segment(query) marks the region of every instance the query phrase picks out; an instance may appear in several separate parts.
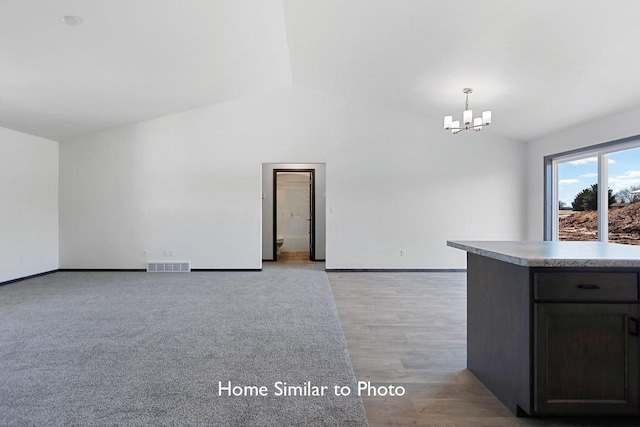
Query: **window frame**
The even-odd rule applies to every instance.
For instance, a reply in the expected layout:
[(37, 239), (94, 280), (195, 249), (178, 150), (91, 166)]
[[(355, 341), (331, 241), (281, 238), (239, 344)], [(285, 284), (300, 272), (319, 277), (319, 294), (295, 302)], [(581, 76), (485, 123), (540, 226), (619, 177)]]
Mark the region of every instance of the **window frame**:
[[(608, 188), (608, 154), (633, 149), (640, 148), (640, 135), (630, 137), (621, 139), (576, 149), (555, 154), (544, 156), (544, 183), (543, 240), (548, 241), (558, 241), (559, 224), (558, 207), (559, 203), (558, 194), (558, 163), (592, 157), (597, 157), (598, 188)], [(598, 242), (608, 242), (608, 191), (598, 191)]]

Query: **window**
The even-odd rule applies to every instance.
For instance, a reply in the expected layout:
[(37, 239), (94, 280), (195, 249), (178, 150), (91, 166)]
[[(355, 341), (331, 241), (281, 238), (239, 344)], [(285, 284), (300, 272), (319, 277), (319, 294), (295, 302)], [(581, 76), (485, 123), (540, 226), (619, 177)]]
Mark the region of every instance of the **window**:
[(598, 156), (590, 156), (557, 162), (558, 212), (558, 240), (579, 241), (598, 241), (597, 212)]
[[(635, 138), (545, 157), (545, 240), (582, 241), (600, 241), (625, 244), (640, 245), (640, 139)], [(602, 193), (598, 188), (607, 188)]]

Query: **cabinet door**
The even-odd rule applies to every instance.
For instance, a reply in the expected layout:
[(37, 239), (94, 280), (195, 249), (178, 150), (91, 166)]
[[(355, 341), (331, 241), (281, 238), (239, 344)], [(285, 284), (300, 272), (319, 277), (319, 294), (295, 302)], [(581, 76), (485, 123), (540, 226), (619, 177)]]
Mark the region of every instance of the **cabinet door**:
[(536, 336), (534, 365), (535, 387), (535, 411), (539, 414), (627, 414), (638, 413), (638, 304), (580, 304), (542, 303), (536, 305)]

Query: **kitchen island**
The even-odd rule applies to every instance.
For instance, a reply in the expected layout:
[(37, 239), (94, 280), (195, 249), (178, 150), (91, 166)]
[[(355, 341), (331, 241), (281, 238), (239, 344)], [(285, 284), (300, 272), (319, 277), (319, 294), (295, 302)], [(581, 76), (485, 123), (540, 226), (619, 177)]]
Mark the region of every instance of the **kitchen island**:
[(560, 242), (448, 241), (448, 246), (467, 251), (467, 367), (514, 413), (520, 415), (640, 415), (639, 386), (640, 344), (638, 319), (640, 306), (638, 283), (640, 271), (640, 247), (598, 242)]

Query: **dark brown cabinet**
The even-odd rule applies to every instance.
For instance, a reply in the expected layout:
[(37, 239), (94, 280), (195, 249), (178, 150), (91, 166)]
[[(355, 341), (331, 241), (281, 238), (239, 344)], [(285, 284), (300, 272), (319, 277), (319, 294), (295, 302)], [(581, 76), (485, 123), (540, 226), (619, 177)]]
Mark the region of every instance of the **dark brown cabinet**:
[(638, 412), (638, 343), (637, 326), (638, 304), (580, 303), (539, 303), (535, 309), (535, 328), (536, 334), (535, 359), (535, 402), (534, 409), (537, 414), (634, 414)]
[(640, 303), (638, 288), (639, 268), (588, 268), (528, 267), (469, 253), (467, 259), (467, 367), (513, 412), (520, 415), (622, 415), (636, 417), (640, 415), (639, 385), (640, 381), (639, 331)]
[(639, 405), (638, 398), (639, 339), (638, 334), (638, 278), (636, 273), (624, 273), (591, 271), (539, 272), (533, 270), (534, 301), (534, 411), (538, 414), (637, 414)]

